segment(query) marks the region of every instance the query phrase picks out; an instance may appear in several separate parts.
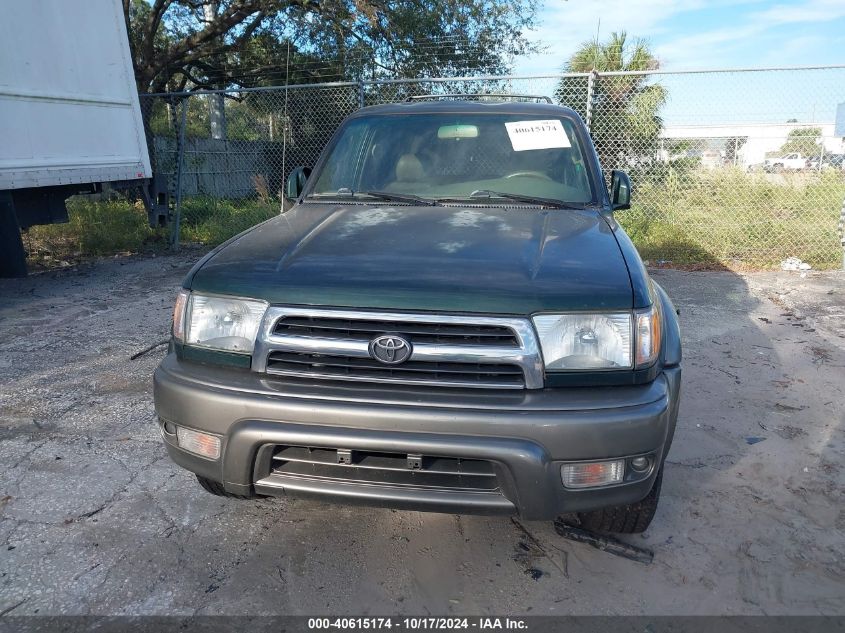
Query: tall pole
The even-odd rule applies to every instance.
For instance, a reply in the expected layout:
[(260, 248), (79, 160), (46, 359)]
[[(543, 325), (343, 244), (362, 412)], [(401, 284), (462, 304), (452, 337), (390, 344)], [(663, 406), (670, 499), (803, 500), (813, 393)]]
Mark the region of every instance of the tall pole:
[(288, 175), (286, 171), (286, 152), (288, 121), (289, 64), (290, 46), (289, 39), (287, 43), (286, 62), (286, 69), (284, 99), (284, 109), (282, 131), (283, 150), (282, 153), (282, 184), (284, 195), (282, 195), (282, 212), (286, 211), (285, 204), (287, 189), (287, 179)]
[[(212, 139), (225, 140), (227, 136), (226, 125), (225, 99), (223, 93), (217, 94), (208, 94), (208, 100), (210, 131)], [(210, 24), (216, 19), (219, 8), (219, 0), (204, 0), (203, 5), (203, 14), (206, 24)], [(215, 87), (219, 89), (226, 88), (220, 80)]]
[(599, 76), (597, 70), (593, 69), (588, 77), (586, 107), (586, 116), (585, 123), (588, 131), (593, 132), (591, 127), (592, 123), (595, 83)]
[(172, 235), (172, 246), (174, 250), (178, 250), (179, 246), (181, 217), (182, 191), (182, 186), (185, 146), (185, 137), (187, 110), (190, 97), (187, 96), (182, 99), (182, 110), (177, 141), (177, 155), (175, 193), (176, 193), (175, 212), (174, 210), (175, 220)]

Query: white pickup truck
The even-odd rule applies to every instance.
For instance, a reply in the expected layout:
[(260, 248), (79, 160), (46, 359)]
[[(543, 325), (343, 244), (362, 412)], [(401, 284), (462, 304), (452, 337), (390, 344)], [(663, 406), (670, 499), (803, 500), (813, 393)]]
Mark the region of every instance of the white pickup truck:
[(781, 157), (774, 157), (765, 159), (765, 167), (766, 171), (780, 172), (785, 170), (792, 171), (799, 171), (807, 168), (808, 159), (796, 152), (787, 154)]

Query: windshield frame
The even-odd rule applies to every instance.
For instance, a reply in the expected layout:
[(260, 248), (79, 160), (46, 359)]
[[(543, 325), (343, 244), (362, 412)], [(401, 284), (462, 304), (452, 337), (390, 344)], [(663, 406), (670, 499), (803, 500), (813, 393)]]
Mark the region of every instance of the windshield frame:
[[(481, 108), (454, 108), (432, 109), (408, 104), (409, 111), (368, 112), (366, 108), (351, 115), (343, 121), (321, 153), (299, 198), (299, 202), (318, 203), (328, 203), (336, 200), (332, 195), (323, 193), (314, 195), (314, 190), (325, 166), (347, 129), (354, 121), (364, 118), (386, 117), (403, 118), (422, 115), (487, 114), (502, 114), (511, 116), (545, 118), (558, 117), (569, 121), (580, 145), (591, 195), (590, 200), (582, 203), (584, 207), (609, 207), (609, 201), (602, 173), (591, 137), (578, 114), (558, 106), (551, 106), (556, 112), (550, 112), (548, 107), (525, 109), (504, 108), (490, 111)], [(490, 206), (499, 206), (532, 205), (502, 198), (481, 198), (475, 199), (467, 197), (466, 202), (473, 205)], [(337, 199), (358, 203), (391, 204), (387, 201), (369, 200), (339, 195)], [(445, 204), (460, 204), (457, 198)], [(560, 200), (562, 205), (569, 204), (564, 200)]]

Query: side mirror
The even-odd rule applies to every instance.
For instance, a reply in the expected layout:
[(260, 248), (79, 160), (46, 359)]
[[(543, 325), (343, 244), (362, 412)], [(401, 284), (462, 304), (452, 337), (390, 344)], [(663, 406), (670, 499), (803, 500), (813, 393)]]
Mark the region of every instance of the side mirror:
[(611, 174), (611, 209), (615, 211), (629, 209), (631, 200), (631, 183), (630, 179), (626, 173), (619, 170), (613, 170)]
[(292, 170), (287, 179), (285, 187), (285, 198), (290, 201), (294, 201), (299, 198), (305, 187), (308, 178), (311, 172), (311, 168), (307, 167), (297, 167)]

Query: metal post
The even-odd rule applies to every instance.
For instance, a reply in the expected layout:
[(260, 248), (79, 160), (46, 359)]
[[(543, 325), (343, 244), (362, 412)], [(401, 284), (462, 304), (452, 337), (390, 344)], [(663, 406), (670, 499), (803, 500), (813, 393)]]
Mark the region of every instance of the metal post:
[(175, 207), (175, 218), (172, 236), (172, 248), (177, 251), (179, 246), (182, 194), (182, 182), (185, 146), (185, 136), (188, 101), (189, 97), (184, 97), (182, 101), (182, 114), (178, 133), (177, 142), (176, 176), (175, 187), (176, 198)]
[(358, 82), (358, 93), (359, 109), (365, 107), (365, 93), (364, 88), (365, 88), (363, 80)]
[(845, 198), (843, 201), (838, 227), (840, 236), (840, 240), (842, 249), (842, 267), (845, 271)]
[[(290, 42), (288, 41), (287, 45), (286, 62), (283, 116), (282, 143), (282, 183), (283, 191), (287, 192), (287, 181), (288, 175), (286, 169), (286, 158), (287, 132), (289, 124), (288, 113), (289, 85), (289, 68)], [(282, 199), (281, 212), (285, 212), (285, 199), (283, 195)]]
[(592, 122), (592, 117), (594, 94), (595, 82), (599, 75), (597, 70), (593, 70), (588, 77), (586, 107), (586, 118), (585, 123), (588, 131), (592, 132), (591, 126)]

